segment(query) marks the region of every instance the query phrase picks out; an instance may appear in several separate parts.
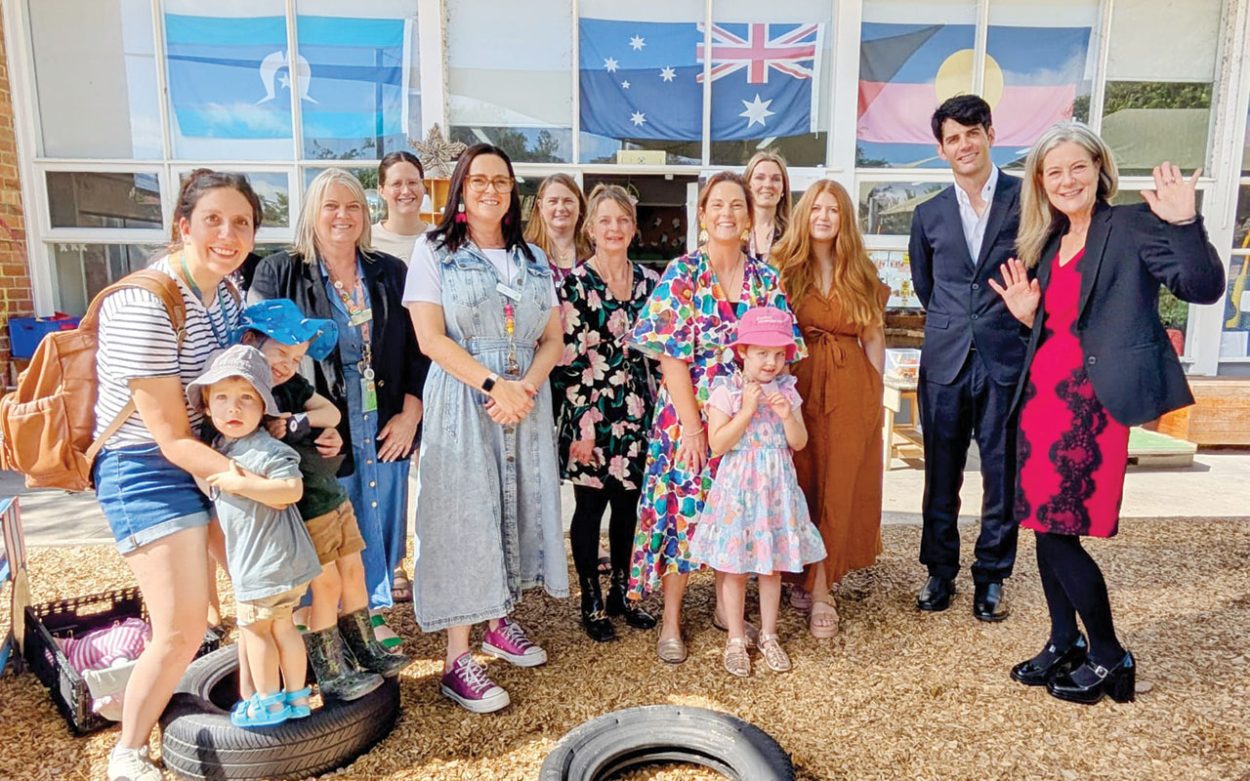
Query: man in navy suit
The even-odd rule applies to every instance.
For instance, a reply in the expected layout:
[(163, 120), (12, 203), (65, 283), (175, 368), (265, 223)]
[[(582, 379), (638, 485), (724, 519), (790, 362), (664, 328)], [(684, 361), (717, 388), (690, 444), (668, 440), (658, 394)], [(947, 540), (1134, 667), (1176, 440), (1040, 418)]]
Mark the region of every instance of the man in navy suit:
[(961, 94), (944, 102), (933, 115), (932, 126), (940, 156), (950, 164), (956, 183), (915, 210), (908, 249), (914, 288), (927, 313), (918, 391), (925, 460), (921, 561), (930, 574), (917, 599), (920, 610), (941, 611), (949, 606), (959, 568), (959, 495), (970, 442), (975, 435), (979, 451), (984, 497), (972, 573), (974, 584), (973, 615), (983, 621), (1000, 621), (1009, 615), (1002, 588), (1014, 565), (1018, 529), (1013, 510), (1016, 463), (1014, 421), (1010, 420), (1010, 401), (1024, 361), (1027, 335), (987, 282), (1013, 253), (1019, 221), (1020, 180), (998, 171), (989, 154), (994, 138), (990, 106), (978, 96)]

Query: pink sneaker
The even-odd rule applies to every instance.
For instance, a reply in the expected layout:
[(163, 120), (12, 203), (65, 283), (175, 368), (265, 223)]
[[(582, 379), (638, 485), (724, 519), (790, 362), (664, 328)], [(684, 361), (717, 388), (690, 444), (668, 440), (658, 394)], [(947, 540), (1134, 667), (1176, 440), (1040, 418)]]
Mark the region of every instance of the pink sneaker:
[(483, 638), (482, 652), (500, 658), (520, 667), (535, 667), (543, 664), (548, 660), (545, 650), (531, 642), (519, 624), (505, 617), (501, 619), (496, 629), (487, 631)]
[(510, 699), (507, 691), (490, 680), (484, 667), (476, 662), (468, 651), (456, 659), (451, 669), (442, 675), (441, 686), (442, 693), (470, 712), (477, 713), (489, 713), (497, 711), (509, 705)]

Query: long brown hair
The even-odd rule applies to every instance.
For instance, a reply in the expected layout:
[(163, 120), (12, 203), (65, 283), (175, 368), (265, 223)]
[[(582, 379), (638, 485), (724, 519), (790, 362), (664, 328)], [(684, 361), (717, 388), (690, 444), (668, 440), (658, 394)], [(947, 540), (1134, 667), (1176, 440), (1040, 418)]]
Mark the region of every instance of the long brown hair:
[(543, 180), (537, 192), (524, 235), (526, 241), (536, 245), (546, 253), (549, 259), (553, 258), (553, 242), (541, 215), (540, 206), (546, 190), (553, 184), (560, 184), (572, 192), (578, 201), (579, 211), (576, 223), (574, 227), (575, 253), (574, 263), (588, 259), (592, 252), (583, 230), (587, 212), (587, 202), (584, 194), (574, 178), (564, 173), (556, 173)]
[(782, 191), (776, 209), (774, 219), (774, 241), (780, 238), (785, 232), (789, 225), (792, 209), (792, 199), (787, 165), (783, 157), (775, 152), (761, 151), (752, 156), (747, 165), (744, 176), (748, 189), (755, 169), (760, 164), (764, 162), (771, 162), (779, 167), (782, 177)]
[(883, 325), (883, 308), (880, 302), (880, 281), (875, 267), (869, 258), (855, 216), (854, 207), (847, 191), (836, 181), (825, 179), (817, 182), (808, 188), (794, 209), (789, 227), (770, 253), (770, 262), (780, 269), (782, 288), (794, 304), (816, 285), (815, 256), (810, 226), (810, 214), (817, 197), (829, 192), (837, 202), (839, 226), (834, 242), (834, 262), (831, 291), (838, 297), (849, 320), (865, 328)]

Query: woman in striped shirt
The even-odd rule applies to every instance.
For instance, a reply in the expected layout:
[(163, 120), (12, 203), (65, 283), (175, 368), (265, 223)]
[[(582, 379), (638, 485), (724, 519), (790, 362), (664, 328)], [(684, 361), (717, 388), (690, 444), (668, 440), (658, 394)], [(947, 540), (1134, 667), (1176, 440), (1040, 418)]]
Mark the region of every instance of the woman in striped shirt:
[(193, 481), (228, 470), (230, 462), (194, 436), (202, 415), (189, 407), (184, 387), (202, 372), (210, 352), (226, 345), (239, 320), (240, 304), (227, 279), (252, 249), (261, 218), (261, 203), (244, 175), (198, 171), (183, 185), (177, 206), (179, 232), (183, 240), (150, 266), (176, 280), (186, 308), (185, 332), (181, 344), (160, 298), (144, 290), (129, 288), (112, 294), (101, 304), (97, 360), (98, 394), (95, 409), (98, 437), (133, 397), (137, 410), (107, 442), (94, 463), (96, 494), (119, 549), (134, 574), (148, 607), (154, 633), (127, 683), (120, 740), (110, 756), (108, 778), (159, 781), (161, 774), (147, 759), (148, 736), (203, 639), (208, 602), (207, 578), (186, 576), (207, 571), (211, 505)]

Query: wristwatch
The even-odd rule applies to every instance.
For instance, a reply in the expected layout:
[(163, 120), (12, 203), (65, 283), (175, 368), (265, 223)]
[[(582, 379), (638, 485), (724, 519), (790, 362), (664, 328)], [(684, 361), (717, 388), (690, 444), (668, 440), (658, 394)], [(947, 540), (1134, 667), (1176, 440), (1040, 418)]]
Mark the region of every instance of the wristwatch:
[(493, 389), (495, 385), (500, 379), (499, 374), (491, 373), (482, 381), (481, 390), (485, 393), (489, 394)]

